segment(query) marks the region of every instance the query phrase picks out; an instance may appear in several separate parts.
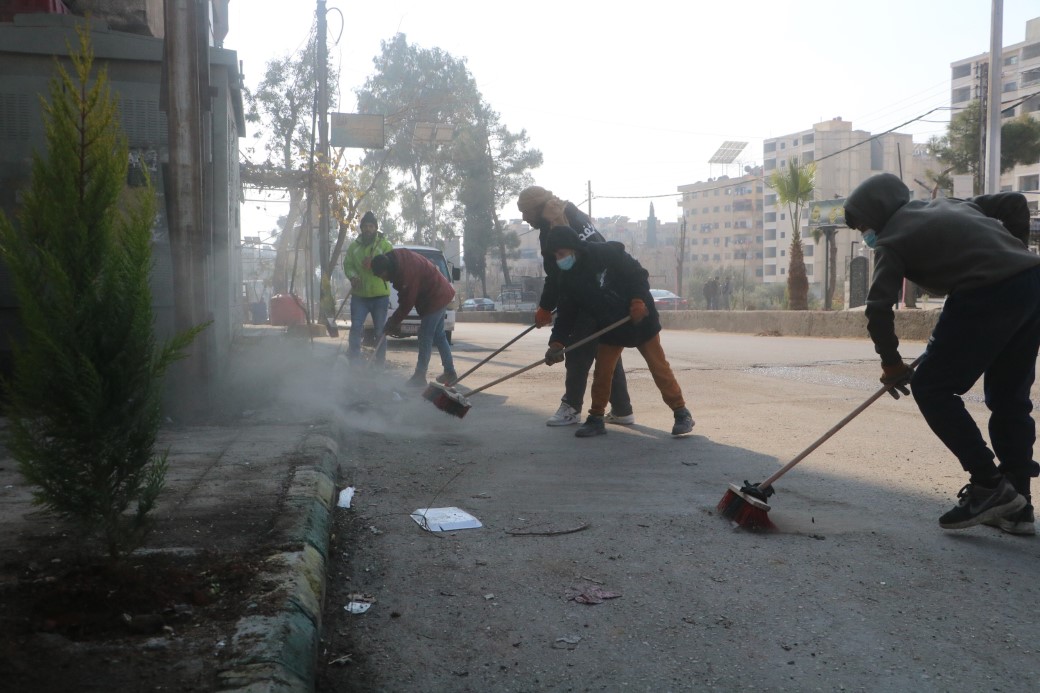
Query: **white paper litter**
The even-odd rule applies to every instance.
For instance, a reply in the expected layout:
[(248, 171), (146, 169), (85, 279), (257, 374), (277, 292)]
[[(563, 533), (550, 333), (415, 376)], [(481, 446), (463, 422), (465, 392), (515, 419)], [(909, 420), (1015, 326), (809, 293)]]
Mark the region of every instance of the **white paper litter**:
[(348, 487), (341, 490), (337, 504), (338, 507), (349, 508), (351, 504), (351, 501), (355, 491), (354, 487)]
[(421, 508), (414, 511), (411, 515), (412, 519), (423, 528), (431, 532), (450, 531), (462, 529), (481, 528), (482, 524), (478, 519), (466, 512), (456, 507), (448, 507), (444, 508)]
[(366, 612), (371, 607), (371, 603), (367, 602), (355, 602), (351, 601), (344, 607), (349, 613), (356, 614), (360, 614)]

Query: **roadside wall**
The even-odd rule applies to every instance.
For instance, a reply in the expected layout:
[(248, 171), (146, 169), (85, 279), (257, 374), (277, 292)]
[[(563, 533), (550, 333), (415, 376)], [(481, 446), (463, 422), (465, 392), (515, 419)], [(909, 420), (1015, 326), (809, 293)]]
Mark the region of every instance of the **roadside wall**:
[[(859, 338), (867, 339), (866, 320), (862, 310), (842, 311), (698, 311), (661, 311), (662, 325), (667, 329), (711, 331), (715, 332), (761, 334), (789, 336)], [(895, 312), (897, 334), (901, 339), (927, 341), (941, 311), (904, 309)], [(534, 311), (491, 311), (487, 312), (456, 312), (456, 322), (500, 322), (532, 324), (534, 320)]]

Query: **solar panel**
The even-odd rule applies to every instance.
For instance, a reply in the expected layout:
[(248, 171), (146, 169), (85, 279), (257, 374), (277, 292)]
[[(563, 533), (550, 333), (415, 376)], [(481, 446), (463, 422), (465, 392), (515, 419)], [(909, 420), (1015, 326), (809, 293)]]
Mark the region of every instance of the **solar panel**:
[(748, 142), (736, 141), (724, 141), (721, 145), (708, 161), (711, 164), (727, 164), (732, 163), (743, 150), (747, 146)]

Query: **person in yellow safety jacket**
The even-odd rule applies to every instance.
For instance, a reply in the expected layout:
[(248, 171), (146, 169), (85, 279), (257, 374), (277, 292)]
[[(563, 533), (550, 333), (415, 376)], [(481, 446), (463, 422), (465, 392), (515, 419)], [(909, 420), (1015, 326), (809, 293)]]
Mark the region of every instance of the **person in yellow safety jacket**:
[(378, 230), (378, 223), (373, 213), (369, 211), (362, 216), (359, 237), (348, 246), (344, 256), (343, 269), (351, 284), (351, 296), (350, 300), (351, 320), (348, 342), (348, 359), (355, 360), (360, 356), (364, 324), (367, 317), (371, 315), (378, 346), (374, 363), (382, 366), (385, 362), (386, 344), (382, 337), (388, 311), (390, 292), (390, 284), (374, 275), (370, 268), (372, 257), (392, 251), (392, 245)]

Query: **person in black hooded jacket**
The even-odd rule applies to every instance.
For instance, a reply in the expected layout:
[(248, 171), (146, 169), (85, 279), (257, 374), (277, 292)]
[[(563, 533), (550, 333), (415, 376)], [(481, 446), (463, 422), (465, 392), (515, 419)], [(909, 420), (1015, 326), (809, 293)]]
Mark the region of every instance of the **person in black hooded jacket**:
[[(517, 204), (524, 220), (539, 232), (539, 244), (546, 276), (535, 317), (535, 324), (540, 328), (553, 323), (552, 312), (557, 308), (559, 297), (559, 282), (560, 270), (547, 244), (548, 233), (554, 224), (569, 226), (583, 242), (600, 243), (606, 242), (588, 216), (571, 203), (560, 200), (550, 191), (538, 186), (529, 186), (520, 193)], [(565, 391), (557, 412), (546, 421), (548, 426), (562, 426), (580, 423), (580, 416), (588, 380), (588, 375), (594, 361), (597, 341), (593, 341), (565, 354)], [(636, 421), (628, 391), (623, 363), (619, 357), (615, 367), (610, 394), (611, 411), (605, 415), (605, 422), (630, 426)], [(583, 319), (572, 324), (573, 342), (595, 331), (590, 321)], [(557, 218), (551, 218), (544, 212), (550, 201)]]
[(547, 245), (560, 269), (557, 315), (546, 356), (546, 363), (551, 365), (562, 360), (562, 352), (574, 331), (573, 326), (582, 315), (591, 318), (597, 331), (629, 315), (631, 320), (602, 335), (596, 350), (589, 416), (575, 434), (578, 438), (605, 434), (604, 413), (611, 391), (611, 377), (617, 362), (626, 346), (637, 348), (646, 361), (654, 381), (674, 416), (672, 435), (682, 435), (691, 432), (694, 423), (680, 387), (665, 356), (660, 339), (661, 324), (649, 287), (647, 271), (618, 242), (584, 243), (570, 227), (554, 226), (548, 234)]
[[(866, 306), (867, 329), (882, 363), (882, 382), (907, 394), (908, 385), (927, 423), (971, 477), (958, 494), (958, 505), (939, 518), (941, 528), (961, 529), (985, 522), (1012, 534), (1036, 534), (1029, 482), (1040, 470), (1032, 458), (1036, 435), (1030, 395), (1040, 343), (1040, 257), (1033, 253), (1000, 220), (988, 216), (981, 201), (940, 198), (931, 201), (911, 200), (907, 186), (893, 174), (878, 174), (866, 180), (849, 195), (845, 207), (846, 225), (862, 232), (863, 244), (875, 250), (875, 266)], [(905, 365), (899, 352), (892, 307), (905, 277), (933, 294), (948, 296), (917, 369)], [(989, 423), (991, 450), (960, 398), (982, 377), (986, 403), (991, 412)]]

